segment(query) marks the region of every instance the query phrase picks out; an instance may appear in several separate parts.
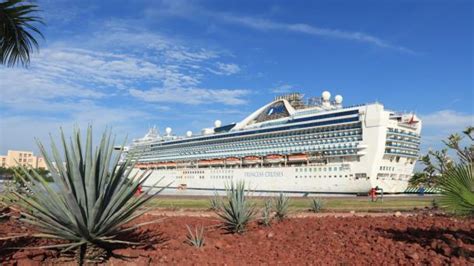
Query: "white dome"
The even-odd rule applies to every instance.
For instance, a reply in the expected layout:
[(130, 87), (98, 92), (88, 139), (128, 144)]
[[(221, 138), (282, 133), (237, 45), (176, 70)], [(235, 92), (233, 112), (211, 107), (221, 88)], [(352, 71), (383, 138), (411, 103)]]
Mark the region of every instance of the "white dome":
[(191, 137), (192, 135), (192, 131), (187, 131), (186, 134), (187, 137)]
[(343, 97), (340, 95), (336, 95), (335, 97), (335, 101), (337, 104), (341, 104), (343, 100)]
[(330, 99), (331, 95), (329, 91), (324, 91), (322, 94), (322, 96), (323, 100), (328, 101)]
[(214, 126), (217, 127), (221, 127), (222, 123), (220, 120), (216, 120), (214, 123)]
[(206, 128), (202, 129), (202, 134), (205, 135), (209, 135), (214, 133), (214, 129), (212, 128)]
[(170, 127), (167, 127), (165, 130), (166, 134), (169, 135), (171, 134), (172, 130)]

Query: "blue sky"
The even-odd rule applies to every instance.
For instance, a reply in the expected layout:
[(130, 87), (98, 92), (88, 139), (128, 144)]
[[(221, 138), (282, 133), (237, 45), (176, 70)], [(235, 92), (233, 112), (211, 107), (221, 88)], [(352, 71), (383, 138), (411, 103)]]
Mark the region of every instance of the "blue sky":
[(84, 127), (91, 122), (97, 132), (110, 125), (119, 137), (137, 138), (142, 136), (150, 125), (156, 125), (162, 130), (169, 125), (177, 135), (188, 131), (199, 132), (201, 128), (211, 126), (216, 118), (228, 123), (240, 120), (278, 94), (297, 91), (309, 96), (319, 96), (324, 89), (343, 96), (345, 105), (379, 101), (388, 108), (401, 111), (414, 111), (424, 119), (423, 150), (441, 147), (440, 140), (450, 133), (474, 124), (473, 39), (473, 1), (324, 1), (204, 1), (52, 1), (38, 1), (46, 24), (42, 29), (45, 36), (39, 53), (35, 54), (28, 69), (0, 67), (0, 154), (10, 149), (24, 149), (37, 151), (33, 138), (37, 137), (47, 143), (49, 131), (56, 135), (61, 125), (67, 133), (76, 125)]

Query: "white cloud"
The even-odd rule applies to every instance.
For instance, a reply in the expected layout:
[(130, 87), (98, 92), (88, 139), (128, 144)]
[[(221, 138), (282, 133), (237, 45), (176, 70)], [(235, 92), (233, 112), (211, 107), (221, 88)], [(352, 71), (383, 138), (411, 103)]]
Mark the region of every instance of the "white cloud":
[(222, 20), (231, 23), (237, 24), (257, 30), (265, 31), (276, 30), (280, 30), (311, 35), (341, 39), (349, 40), (371, 44), (379, 47), (386, 48), (395, 49), (402, 52), (410, 53), (414, 53), (414, 51), (402, 46), (393, 45), (387, 41), (369, 34), (361, 32), (346, 31), (337, 29), (333, 29), (314, 26), (302, 23), (282, 23), (270, 20), (251, 17), (237, 16), (230, 14), (221, 14), (215, 15)]
[(235, 74), (241, 71), (240, 67), (236, 64), (232, 63), (224, 63), (218, 62), (217, 65), (217, 70), (211, 70), (213, 69), (208, 70), (215, 74), (222, 75), (230, 75)]
[(204, 17), (216, 19), (221, 21), (246, 27), (262, 31), (278, 30), (305, 34), (309, 35), (341, 39), (370, 44), (379, 47), (392, 49), (411, 54), (417, 54), (412, 50), (402, 46), (392, 44), (388, 41), (370, 34), (362, 32), (320, 27), (303, 23), (286, 23), (278, 22), (273, 20), (247, 16), (242, 16), (230, 13), (218, 12), (215, 10), (209, 10), (192, 2), (176, 0), (177, 1), (162, 1), (158, 7), (149, 8), (146, 13), (147, 16), (154, 19), (165, 16), (175, 16), (188, 19), (194, 19)]
[(474, 114), (469, 114), (463, 113), (451, 110), (443, 110), (439, 111), (424, 115), (420, 115), (423, 123), (423, 126), (428, 127), (463, 127), (471, 125), (474, 125)]
[(242, 97), (249, 94), (249, 90), (237, 89), (213, 89), (191, 88), (154, 88), (149, 90), (144, 90), (132, 89), (129, 91), (131, 95), (147, 102), (166, 102), (188, 104), (194, 104), (192, 105), (200, 104), (221, 103), (231, 105), (245, 104), (246, 102)]
[(294, 88), (294, 86), (289, 84), (282, 84), (277, 86), (271, 90), (274, 93), (286, 93), (291, 92)]
[(456, 133), (460, 133), (468, 126), (474, 126), (474, 115), (451, 110), (441, 110), (430, 113), (419, 115), (422, 121), (422, 153), (426, 153), (430, 149), (438, 150), (446, 147), (445, 146), (442, 141), (446, 139), (450, 134)]
[[(81, 101), (83, 102), (71, 103), (67, 109), (62, 109), (59, 116), (25, 115), (6, 115), (2, 114), (2, 119), (0, 119), (0, 149), (4, 152), (9, 149), (18, 150), (18, 149), (33, 150), (37, 151), (34, 139), (35, 137), (45, 144), (46, 148), (50, 146), (50, 141), (49, 134), (51, 133), (57, 141), (60, 127), (64, 128), (66, 135), (70, 135), (73, 127), (77, 126), (83, 130), (89, 125), (93, 125), (94, 132), (99, 133), (103, 131), (106, 127), (112, 127), (113, 133), (119, 136), (118, 141), (123, 139), (128, 134), (138, 135), (136, 121), (145, 121), (150, 118), (149, 114), (145, 112), (128, 108), (117, 108), (100, 106), (88, 101)], [(101, 134), (94, 134), (96, 143)]]
[[(150, 122), (154, 123), (163, 117), (160, 113), (174, 110), (168, 106), (157, 106), (151, 103), (160, 102), (180, 103), (193, 105), (212, 103), (220, 103), (224, 105), (237, 105), (246, 103), (244, 98), (249, 92), (243, 89), (200, 89), (203, 79), (212, 74), (207, 69), (218, 66), (219, 60), (226, 60), (228, 56), (212, 50), (187, 46), (181, 42), (147, 30), (131, 28), (125, 24), (111, 22), (89, 35), (78, 35), (66, 41), (52, 43), (42, 48), (39, 54), (34, 54), (29, 69), (0, 67), (0, 111), (2, 118), (0, 122), (0, 150), (25, 148), (34, 149), (33, 138), (47, 139), (47, 133), (60, 127), (78, 125), (83, 128), (91, 122), (99, 130), (107, 125), (137, 136), (137, 128), (142, 129)], [(241, 69), (235, 64), (223, 64), (219, 70), (228, 75)]]

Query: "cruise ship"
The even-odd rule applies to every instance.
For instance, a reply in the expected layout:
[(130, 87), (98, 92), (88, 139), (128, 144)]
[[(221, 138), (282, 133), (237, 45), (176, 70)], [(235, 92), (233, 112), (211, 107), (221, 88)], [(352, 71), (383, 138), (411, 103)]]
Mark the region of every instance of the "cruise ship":
[(231, 181), (244, 180), (251, 190), (260, 193), (281, 193), (307, 195), (315, 193), (351, 194), (366, 193), (372, 188), (378, 187), (385, 193), (401, 193), (406, 189), (419, 154), (421, 123), (420, 119), (413, 113), (400, 113), (388, 110), (380, 103), (373, 103), (347, 107), (342, 106), (343, 97), (338, 95), (331, 99), (331, 94), (325, 90), (320, 97), (304, 98), (302, 94), (294, 93), (277, 97), (239, 122), (222, 125), (220, 120), (215, 121), (213, 127), (203, 129), (199, 135), (188, 131), (185, 136), (175, 136), (169, 126), (161, 136), (156, 128), (151, 128), (143, 138), (134, 140), (126, 149), (126, 156), (137, 157), (134, 172), (151, 171), (151, 176), (143, 186), (150, 186), (163, 177), (163, 184), (171, 183), (170, 188), (173, 194), (200, 194), (204, 192), (223, 191)]

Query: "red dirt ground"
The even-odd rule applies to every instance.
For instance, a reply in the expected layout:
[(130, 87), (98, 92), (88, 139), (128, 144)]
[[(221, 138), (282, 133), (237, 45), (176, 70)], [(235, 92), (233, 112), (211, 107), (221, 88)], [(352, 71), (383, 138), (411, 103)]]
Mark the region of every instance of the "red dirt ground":
[[(138, 238), (149, 242), (146, 246), (114, 249), (113, 253), (124, 258), (111, 257), (106, 264), (113, 265), (133, 264), (137, 265), (160, 264), (226, 264), (230, 265), (245, 264), (369, 264), (431, 264), (438, 265), (445, 264), (474, 265), (474, 219), (458, 218), (424, 214), (418, 214), (410, 217), (395, 217), (391, 216), (381, 217), (319, 217), (293, 218), (280, 222), (274, 222), (270, 228), (252, 222), (247, 232), (241, 235), (228, 234), (219, 227), (219, 221), (214, 218), (204, 217), (168, 217), (159, 223), (147, 226), (139, 231)], [(13, 250), (6, 247), (30, 247), (47, 244), (58, 243), (50, 240), (39, 240), (26, 237), (8, 241), (0, 241), (0, 265), (38, 265), (42, 263), (56, 264), (62, 262), (73, 266), (74, 262), (66, 262), (58, 257), (58, 252), (39, 250)], [(191, 246), (185, 242), (187, 232), (186, 226), (205, 225), (205, 246), (199, 249)], [(13, 233), (25, 233), (30, 231), (14, 220), (0, 223), (0, 238)], [(139, 222), (155, 219), (158, 216), (146, 215)]]

